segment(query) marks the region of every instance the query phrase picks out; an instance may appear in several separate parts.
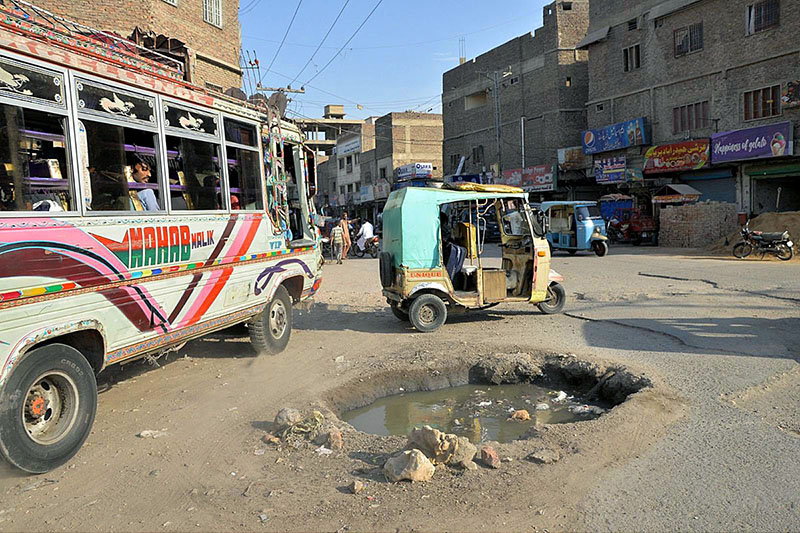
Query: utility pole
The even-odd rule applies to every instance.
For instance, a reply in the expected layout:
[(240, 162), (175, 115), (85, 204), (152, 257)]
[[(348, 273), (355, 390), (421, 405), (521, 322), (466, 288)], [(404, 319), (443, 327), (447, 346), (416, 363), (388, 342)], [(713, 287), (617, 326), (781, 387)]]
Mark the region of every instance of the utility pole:
[(500, 83), (499, 85), (500, 73), (496, 69), (493, 74), (494, 88), (495, 114), (495, 124), (496, 142), (498, 166), (497, 169), (499, 175), (502, 164), (502, 151), (500, 125), (501, 124), (500, 109)]
[(286, 88), (281, 88), (263, 87), (259, 84), (256, 90), (260, 92), (273, 92), (294, 93), (305, 94), (305, 90), (302, 86), (301, 89), (292, 89), (290, 86)]

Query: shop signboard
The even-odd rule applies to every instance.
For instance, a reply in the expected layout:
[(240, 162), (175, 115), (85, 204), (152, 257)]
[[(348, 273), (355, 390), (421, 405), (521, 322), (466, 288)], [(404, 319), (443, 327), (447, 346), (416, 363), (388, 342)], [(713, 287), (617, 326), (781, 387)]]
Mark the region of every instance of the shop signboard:
[(599, 158), (595, 158), (594, 163), (594, 170), (597, 184), (626, 183), (626, 160), (625, 156), (617, 156), (619, 157)]
[(539, 192), (554, 191), (556, 186), (556, 174), (552, 166), (548, 165), (539, 165), (520, 169), (507, 170), (503, 171), (501, 180), (502, 184), (520, 187), (527, 192)]
[(660, 173), (696, 170), (706, 167), (709, 163), (709, 150), (710, 144), (708, 140), (689, 141), (678, 143), (654, 146), (648, 149), (645, 155), (644, 173)]
[(422, 178), (432, 178), (433, 167), (432, 163), (412, 163), (410, 164), (404, 165), (397, 168), (397, 179)]
[(374, 201), (375, 198), (373, 188), (371, 185), (362, 185), (360, 188), (360, 203), (364, 203)]
[(336, 144), (334, 151), (337, 156), (349, 154), (359, 152), (361, 151), (361, 138), (357, 138), (348, 141), (344, 141)]
[(785, 83), (782, 88), (782, 106), (784, 109), (791, 108), (800, 107), (800, 80), (796, 80), (794, 81), (790, 81)]
[(711, 141), (711, 151), (712, 163), (716, 164), (744, 160), (770, 158), (793, 155), (792, 122), (785, 122), (741, 130), (725, 132), (713, 135)]
[(390, 187), (388, 183), (384, 181), (380, 181), (374, 185), (374, 199), (380, 199), (387, 198), (390, 191)]
[(634, 146), (647, 144), (648, 140), (646, 135), (644, 117), (631, 120), (607, 126), (599, 129), (583, 131), (582, 147), (585, 154), (592, 154), (621, 149)]
[(558, 150), (558, 158), (559, 168), (562, 170), (579, 170), (587, 167), (585, 159), (586, 159), (585, 155), (581, 146), (562, 148)]

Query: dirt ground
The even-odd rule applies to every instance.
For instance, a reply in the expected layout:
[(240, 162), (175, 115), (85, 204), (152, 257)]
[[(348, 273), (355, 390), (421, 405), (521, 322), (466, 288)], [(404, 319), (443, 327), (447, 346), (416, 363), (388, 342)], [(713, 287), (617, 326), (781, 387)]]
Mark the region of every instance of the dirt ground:
[[(70, 464), (43, 476), (27, 476), (0, 465), (0, 531), (349, 531), (800, 530), (800, 415), (797, 408), (800, 272), (796, 264), (721, 261), (656, 249), (618, 248), (605, 258), (556, 256), (554, 265), (565, 277), (570, 301), (564, 315), (546, 316), (525, 305), (501, 306), (489, 312), (453, 315), (436, 334), (420, 334), (393, 317), (379, 293), (376, 261), (367, 259), (326, 266), (323, 287), (314, 304), (295, 311), (295, 329), (288, 350), (277, 356), (255, 356), (241, 326), (191, 343), (156, 367), (140, 361), (101, 374), (99, 411), (91, 437)], [(504, 461), (496, 471), (482, 466), (475, 472), (440, 466), (429, 483), (388, 483), (379, 469), (387, 457), (405, 447), (405, 438), (365, 435), (340, 422), (336, 414), (386, 395), (467, 383), (470, 367), (487, 358), (537, 362), (561, 353), (601, 368), (624, 366), (632, 376), (644, 376), (653, 383), (595, 421), (548, 426), (530, 440), (495, 445)], [(316, 444), (278, 446), (261, 441), (279, 408), (317, 409), (343, 431), (344, 449), (319, 456)], [(557, 451), (561, 460), (542, 466), (524, 458), (541, 445)], [(345, 488), (356, 479), (367, 484), (357, 496)], [(165, 432), (158, 439), (137, 437), (144, 429)]]

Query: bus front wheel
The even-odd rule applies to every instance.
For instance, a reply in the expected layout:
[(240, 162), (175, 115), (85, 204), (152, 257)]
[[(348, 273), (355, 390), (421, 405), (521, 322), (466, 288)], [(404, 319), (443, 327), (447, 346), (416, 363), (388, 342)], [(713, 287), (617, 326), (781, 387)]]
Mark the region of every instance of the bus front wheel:
[(280, 285), (274, 296), (265, 309), (251, 321), (249, 327), (251, 343), (258, 353), (277, 354), (285, 349), (290, 339), (292, 324), (292, 305), (291, 298), (285, 287)]
[(76, 454), (90, 434), (97, 408), (97, 388), (94, 371), (88, 362), (78, 350), (67, 345), (55, 343), (36, 348), (21, 360), (11, 373), (0, 395), (0, 452), (13, 466), (30, 473), (45, 473), (64, 464)]

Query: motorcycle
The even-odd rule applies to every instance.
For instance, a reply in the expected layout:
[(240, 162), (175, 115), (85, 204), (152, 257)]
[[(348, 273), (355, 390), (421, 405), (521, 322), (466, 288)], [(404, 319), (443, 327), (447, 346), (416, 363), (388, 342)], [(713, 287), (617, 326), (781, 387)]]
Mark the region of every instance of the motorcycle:
[(614, 215), (607, 225), (607, 235), (612, 242), (624, 243), (628, 242), (636, 246), (640, 245), (644, 242), (648, 242), (654, 245), (658, 245), (658, 230), (657, 225), (654, 219), (648, 215), (644, 214), (638, 209), (617, 209)]
[(741, 259), (749, 256), (754, 252), (760, 252), (762, 256), (768, 253), (775, 255), (778, 259), (786, 261), (792, 259), (794, 253), (793, 249), (794, 243), (792, 242), (788, 231), (772, 233), (764, 233), (760, 231), (749, 230), (749, 219), (741, 230), (742, 242), (737, 243), (733, 248), (733, 255)]
[(363, 249), (358, 246), (357, 241), (354, 241), (353, 248), (358, 256), (363, 258), (368, 252), (372, 258), (377, 258), (380, 250), (380, 241), (378, 236), (374, 236), (366, 241), (365, 246)]

